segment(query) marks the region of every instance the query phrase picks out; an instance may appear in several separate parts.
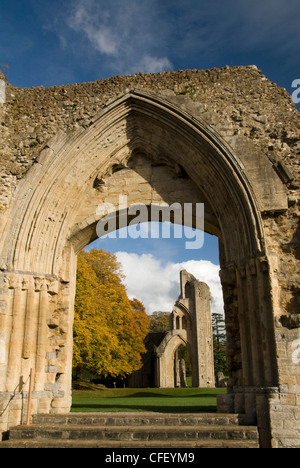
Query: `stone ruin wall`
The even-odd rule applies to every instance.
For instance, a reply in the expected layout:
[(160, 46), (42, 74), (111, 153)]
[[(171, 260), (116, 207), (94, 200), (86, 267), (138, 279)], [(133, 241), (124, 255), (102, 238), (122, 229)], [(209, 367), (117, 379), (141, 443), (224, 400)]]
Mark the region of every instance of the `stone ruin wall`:
[[(7, 208), (18, 184), (33, 164), (38, 163), (38, 156), (49, 140), (59, 132), (69, 133), (81, 128), (88, 128), (92, 120), (109, 101), (135, 88), (147, 90), (162, 95), (191, 114), (202, 119), (218, 132), (240, 157), (251, 158), (253, 153), (267, 156), (286, 188), (289, 209), (276, 212), (267, 210), (262, 215), (269, 259), (275, 259), (272, 268), (277, 274), (273, 278), (272, 293), (279, 306), (275, 311), (276, 331), (276, 343), (279, 366), (279, 383), (285, 399), (286, 408), (300, 405), (299, 387), (300, 383), (300, 354), (296, 355), (296, 371), (287, 365), (292, 343), (299, 339), (300, 315), (300, 285), (299, 210), (300, 188), (299, 163), (300, 147), (300, 121), (299, 114), (288, 92), (269, 81), (255, 66), (218, 69), (170, 72), (151, 75), (140, 74), (131, 76), (120, 76), (95, 82), (45, 88), (16, 88), (9, 84), (1, 74), (0, 79), (6, 83), (5, 104), (0, 104), (0, 226), (5, 218)], [(228, 351), (229, 358), (235, 353), (234, 344), (229, 342)], [(2, 81), (1, 100), (4, 101)], [(236, 336), (235, 331), (231, 330), (232, 336)], [(0, 265), (0, 269), (4, 269), (6, 265)], [(226, 307), (226, 289), (224, 298)], [(254, 159), (259, 165), (259, 158)], [(234, 296), (231, 290), (228, 295)]]
[[(138, 88), (164, 95), (170, 100), (176, 97), (176, 104), (200, 117), (215, 129), (233, 148), (244, 143), (247, 152), (249, 148), (249, 138), (253, 143), (254, 148), (265, 154), (274, 165), (288, 189), (289, 212), (285, 213), (263, 213), (265, 232), (268, 237), (269, 251), (280, 252), (281, 263), (278, 267), (278, 282), (285, 292), (280, 297), (282, 308), (294, 316), (300, 313), (299, 282), (299, 262), (299, 186), (300, 122), (299, 113), (286, 90), (269, 81), (255, 66), (204, 70), (192, 70), (154, 74), (139, 74), (131, 76), (119, 76), (105, 80), (64, 86), (25, 88), (15, 88), (7, 82), (2, 74), (0, 78), (6, 83), (6, 104), (0, 106), (0, 221), (20, 180), (37, 160), (40, 151), (47, 145), (47, 141), (60, 131), (67, 133), (82, 127), (87, 128), (95, 115), (111, 100), (131, 89)], [(289, 327), (298, 321), (298, 317), (293, 317)], [(284, 163), (283, 171), (280, 162)]]

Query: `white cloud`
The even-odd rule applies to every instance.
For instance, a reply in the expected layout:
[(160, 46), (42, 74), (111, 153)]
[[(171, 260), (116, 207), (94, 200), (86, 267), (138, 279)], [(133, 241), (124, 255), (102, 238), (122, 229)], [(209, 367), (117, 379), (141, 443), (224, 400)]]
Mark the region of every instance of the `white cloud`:
[(125, 282), (127, 289), (128, 296), (131, 298), (135, 297), (142, 301), (146, 308), (147, 313), (150, 314), (158, 310), (171, 312), (174, 304), (180, 293), (180, 281), (179, 272), (184, 268), (198, 279), (209, 285), (212, 298), (211, 308), (213, 312), (223, 313), (223, 303), (222, 292), (219, 277), (219, 266), (205, 260), (196, 261), (192, 260), (180, 263), (169, 262), (165, 265), (151, 254), (145, 254), (139, 255), (134, 253), (122, 252), (116, 252), (117, 260), (122, 264), (124, 273), (126, 277)]
[(170, 70), (172, 69), (172, 65), (168, 58), (166, 57), (155, 57), (148, 55), (146, 55), (141, 59), (137, 65), (133, 65), (132, 70), (133, 68), (133, 72), (152, 73), (158, 73), (163, 71)]
[(103, 54), (110, 55), (117, 55), (119, 47), (119, 38), (111, 26), (104, 24), (108, 14), (103, 13), (101, 17), (92, 14), (92, 11), (89, 11), (87, 3), (79, 3), (73, 13), (68, 20), (68, 26), (79, 33), (84, 33), (95, 50)]
[[(59, 10), (49, 6), (45, 15), (43, 6), (43, 22), (47, 22), (47, 31), (53, 31), (59, 39), (64, 58), (68, 51), (67, 65), (74, 68), (75, 76), (84, 68), (84, 77), (89, 76), (94, 79), (100, 75), (102, 78), (119, 74), (123, 75), (141, 72), (154, 73), (167, 70), (193, 68), (209, 68), (228, 65), (256, 64), (272, 79), (279, 83), (287, 78), (289, 83), (297, 76), (296, 57), (300, 42), (299, 27), (300, 0), (254, 0), (250, 2), (246, 0), (211, 1), (205, 0), (166, 1), (152, 0), (113, 0), (109, 2), (102, 0), (72, 0)], [(280, 71), (275, 67), (280, 63)], [(34, 8), (39, 12), (40, 6)]]
[(73, 5), (71, 12), (66, 20), (67, 25), (76, 35), (77, 40), (81, 36), (88, 41), (92, 51), (105, 56), (110, 59), (110, 66), (119, 74), (129, 74), (141, 72), (146, 73), (155, 73), (172, 69), (172, 64), (166, 55), (159, 56), (159, 40), (161, 33), (157, 23), (157, 13), (150, 3), (145, 3), (134, 0), (125, 3), (120, 0), (106, 4), (102, 1), (88, 0), (77, 0)]
[(99, 30), (91, 28), (86, 31), (88, 37), (92, 44), (94, 44), (97, 50), (104, 54), (111, 55), (116, 55), (118, 52), (118, 41), (114, 34), (109, 27), (102, 26)]

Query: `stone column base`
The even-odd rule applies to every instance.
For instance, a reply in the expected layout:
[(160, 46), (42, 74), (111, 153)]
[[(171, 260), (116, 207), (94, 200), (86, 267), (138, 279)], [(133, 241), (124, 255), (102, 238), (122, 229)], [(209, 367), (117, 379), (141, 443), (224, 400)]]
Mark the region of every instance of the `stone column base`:
[[(0, 432), (5, 432), (11, 427), (26, 423), (28, 407), (28, 392), (0, 392)], [(53, 398), (53, 393), (45, 391), (43, 392), (32, 392), (31, 409), (31, 415), (37, 414), (60, 413), (67, 413), (70, 411), (71, 403), (71, 396), (63, 398)]]

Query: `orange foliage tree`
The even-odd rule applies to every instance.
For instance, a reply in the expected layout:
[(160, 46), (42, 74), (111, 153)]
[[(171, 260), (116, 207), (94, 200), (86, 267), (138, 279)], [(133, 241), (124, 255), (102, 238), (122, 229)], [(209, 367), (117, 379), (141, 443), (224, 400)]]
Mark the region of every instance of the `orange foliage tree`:
[(109, 375), (113, 377), (119, 376), (124, 377), (139, 369), (142, 364), (141, 355), (146, 352), (144, 341), (149, 329), (149, 319), (141, 302), (136, 299), (129, 300), (122, 279), (121, 266), (118, 262), (115, 255), (105, 251), (93, 249), (89, 252), (83, 251), (78, 255), (74, 326), (73, 331), (73, 367), (78, 375), (81, 371), (86, 370), (99, 376), (105, 377)]

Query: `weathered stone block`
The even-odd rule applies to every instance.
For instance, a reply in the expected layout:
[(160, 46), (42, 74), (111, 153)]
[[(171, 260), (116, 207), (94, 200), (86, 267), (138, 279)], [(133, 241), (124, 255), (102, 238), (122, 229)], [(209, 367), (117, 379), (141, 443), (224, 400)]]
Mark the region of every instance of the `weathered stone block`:
[(5, 104), (6, 100), (6, 85), (4, 80), (0, 79), (0, 104)]

